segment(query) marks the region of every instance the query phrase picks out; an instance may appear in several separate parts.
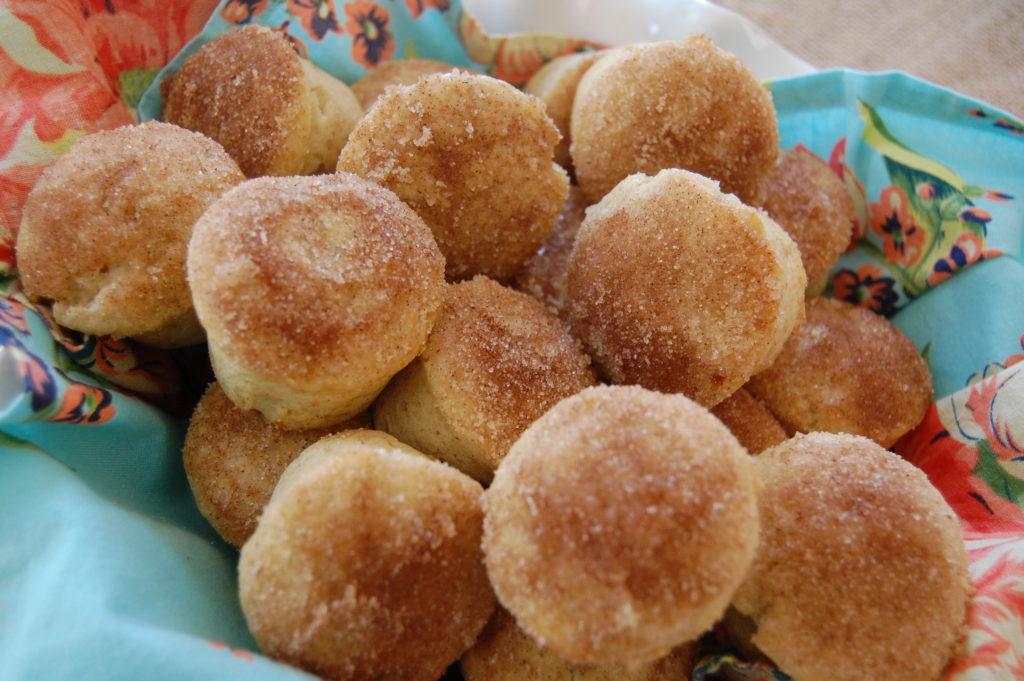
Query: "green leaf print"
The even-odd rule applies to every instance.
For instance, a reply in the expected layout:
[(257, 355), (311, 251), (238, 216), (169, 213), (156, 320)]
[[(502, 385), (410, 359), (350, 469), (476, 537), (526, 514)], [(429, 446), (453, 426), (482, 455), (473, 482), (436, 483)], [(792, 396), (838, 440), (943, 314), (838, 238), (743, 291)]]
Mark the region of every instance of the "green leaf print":
[(1020, 506), (1024, 506), (1024, 480), (1010, 475), (1000, 463), (991, 446), (987, 440), (978, 440), (977, 445), (979, 457), (972, 473), (990, 487), (995, 494), (1000, 497)]

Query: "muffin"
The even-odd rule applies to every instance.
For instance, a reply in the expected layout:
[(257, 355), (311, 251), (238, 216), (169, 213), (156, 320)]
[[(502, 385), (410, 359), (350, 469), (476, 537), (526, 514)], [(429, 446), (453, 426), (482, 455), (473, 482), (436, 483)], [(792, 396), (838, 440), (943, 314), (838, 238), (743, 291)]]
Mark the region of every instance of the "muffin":
[(263, 26), (252, 24), (220, 34), (185, 60), (179, 71), (161, 82), (164, 120), (204, 134), (219, 142), (236, 161), (247, 177), (293, 175), (302, 175), (333, 170), (340, 150), (362, 113), (362, 106), (347, 85), (299, 56), (281, 33)]
[(186, 251), (194, 224), (212, 202), (245, 179), (237, 165), (219, 145), (206, 137), (170, 124), (153, 122), (86, 135), (44, 172), (28, 196), (16, 242), (19, 272), (25, 293), (32, 301), (52, 304), (55, 319), (61, 325), (86, 333), (134, 338), (160, 347), (178, 347), (201, 343), (205, 335), (196, 318), (186, 276)]
[(347, 173), (309, 177), (260, 178), (247, 181), (215, 202), (197, 223), (189, 247), (189, 277), (199, 318), (206, 329), (214, 372), (224, 391), (241, 410), (256, 409), (271, 421), (288, 428), (313, 428), (335, 425), (367, 409), (389, 380), (421, 351), (443, 301), (443, 260), (425, 223), (389, 190)]

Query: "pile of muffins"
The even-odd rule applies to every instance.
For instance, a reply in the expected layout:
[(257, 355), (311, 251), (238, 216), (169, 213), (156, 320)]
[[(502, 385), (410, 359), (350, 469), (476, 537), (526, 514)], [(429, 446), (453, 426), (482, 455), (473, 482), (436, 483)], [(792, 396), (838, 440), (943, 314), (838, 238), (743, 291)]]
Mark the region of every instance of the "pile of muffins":
[(174, 348), (206, 341), (216, 377), (192, 415), (182, 457), (198, 506), (225, 540), (240, 548), (239, 593), (249, 628), (266, 654), (328, 679), (435, 681), (456, 661), (467, 681), (688, 679), (703, 635), (716, 627), (751, 658), (768, 659), (798, 681), (865, 678), (934, 681), (950, 663), (963, 633), (969, 589), (965, 548), (955, 515), (922, 473), (886, 449), (921, 420), (931, 401), (931, 375), (912, 342), (888, 321), (863, 308), (821, 297), (829, 270), (850, 241), (852, 209), (846, 190), (823, 162), (804, 149), (781, 151), (771, 96), (742, 63), (701, 36), (558, 57), (520, 90), (488, 76), (421, 59), (386, 64), (350, 88), (298, 56), (280, 33), (253, 25), (221, 35), (194, 54), (163, 86), (164, 120), (88, 135), (44, 173), (29, 197), (16, 243), (24, 291), (69, 328)]

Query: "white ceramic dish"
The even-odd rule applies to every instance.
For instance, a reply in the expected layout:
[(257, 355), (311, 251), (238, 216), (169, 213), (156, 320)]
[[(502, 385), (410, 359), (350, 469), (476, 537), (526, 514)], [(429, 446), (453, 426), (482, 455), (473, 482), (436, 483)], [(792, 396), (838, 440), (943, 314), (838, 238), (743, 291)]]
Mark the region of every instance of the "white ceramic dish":
[(558, 35), (569, 35), (609, 44), (620, 44), (681, 38), (693, 33), (703, 33), (709, 36), (717, 45), (741, 58), (760, 79), (769, 80), (812, 72), (815, 68), (788, 52), (751, 21), (739, 15), (704, 0), (578, 0), (464, 0), (463, 5), (491, 35), (536, 32)]

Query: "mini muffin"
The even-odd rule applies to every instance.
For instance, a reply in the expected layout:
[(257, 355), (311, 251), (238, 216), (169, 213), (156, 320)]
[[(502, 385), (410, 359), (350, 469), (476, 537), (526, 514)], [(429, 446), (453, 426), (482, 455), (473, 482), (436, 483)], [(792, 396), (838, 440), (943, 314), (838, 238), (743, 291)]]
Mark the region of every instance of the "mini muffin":
[(567, 169), (571, 167), (570, 144), (570, 120), (575, 93), (579, 83), (584, 74), (604, 52), (585, 52), (561, 55), (548, 62), (532, 76), (523, 88), (526, 93), (536, 96), (544, 102), (548, 114), (563, 137), (555, 149), (554, 160)]
[(514, 287), (530, 295), (544, 304), (546, 308), (566, 323), (569, 319), (567, 283), (568, 277), (568, 264), (576, 234), (583, 220), (587, 203), (580, 189), (574, 185), (570, 185), (568, 198), (549, 236), (541, 247), (516, 275), (513, 283)]
[(493, 472), (520, 434), (555, 403), (595, 383), (590, 361), (566, 328), (539, 303), (523, 293), (505, 287), (481, 275), (472, 280), (448, 286), (443, 309), (423, 352), (389, 384), (374, 406), (375, 427), (386, 431), (414, 447), (449, 463), (483, 483), (490, 482)]
[(706, 632), (723, 613), (753, 559), (758, 533), (757, 498), (758, 484), (751, 457), (728, 430), (706, 410), (684, 396), (658, 393), (635, 386), (592, 387), (559, 403), (527, 429), (502, 462), (485, 497), (484, 553), (489, 576), (498, 598), (530, 636), (562, 658), (574, 663), (639, 665), (653, 661)]
[(806, 320), (786, 343), (777, 359), (769, 368), (753, 377), (746, 386), (779, 420), (789, 433), (818, 431), (851, 433), (866, 436), (886, 448), (922, 421), (932, 401), (932, 383), (929, 369), (913, 342), (889, 321), (867, 309), (834, 299), (814, 298), (806, 302)]
[(301, 430), (287, 430), (267, 421), (258, 412), (241, 410), (232, 403), (217, 383), (212, 383), (196, 407), (190, 420), (183, 449), (184, 468), (198, 508), (214, 528), (227, 542), (239, 548), (254, 531), (259, 514), (269, 499), (282, 472), (304, 449), (323, 437), (340, 430), (371, 427), (369, 413), (364, 413), (333, 428)]
[(286, 469), (251, 538), (242, 548), (239, 565), (240, 599), (249, 628), (262, 650), (272, 657), (332, 680), (435, 681), (474, 641), (492, 613), (494, 601), (481, 557), (482, 510), (480, 485), (449, 466), (403, 449), (384, 433), (369, 441), (362, 430), (326, 437), (307, 449)]
[(775, 110), (769, 93), (738, 58), (716, 47), (706, 36), (694, 35), (685, 40), (630, 45), (607, 52), (584, 75), (577, 88), (571, 116), (571, 152), (577, 180), (591, 202), (598, 201), (626, 176), (638, 172), (653, 174), (664, 168), (684, 168), (718, 180), (724, 192), (736, 194), (743, 201), (757, 206), (763, 196), (765, 179), (779, 154), (779, 139)]
[(207, 332), (213, 369), (224, 391), (242, 410), (257, 409), (269, 420), (288, 428), (318, 428), (339, 423), (365, 410), (393, 376), (421, 351), (444, 298), (443, 260), (425, 223), (390, 191), (348, 173), (310, 177), (260, 178), (243, 183), (214, 203), (196, 225), (189, 248), (188, 269), (198, 316)]
[(766, 407), (745, 389), (741, 388), (732, 395), (713, 407), (711, 411), (737, 438), (742, 445), (752, 454), (757, 454), (766, 449), (782, 442), (788, 438), (786, 430)]
[(413, 85), (390, 88), (358, 125), (339, 157), (338, 170), (352, 172), (388, 187), (417, 212), (430, 227), (447, 262), (447, 276), (451, 279), (465, 279), (481, 273), (501, 281), (508, 280), (543, 243), (566, 199), (568, 182), (565, 172), (551, 159), (559, 134), (540, 101), (491, 76), (456, 72), (424, 76)]
[(805, 149), (797, 148), (782, 152), (775, 166), (768, 175), (763, 209), (796, 241), (808, 279), (808, 296), (820, 295), (826, 285), (829, 271), (850, 242), (854, 214), (853, 203), (845, 185), (824, 161)]
[(460, 660), (460, 667), (465, 681), (680, 681), (690, 678), (696, 649), (694, 644), (683, 644), (661, 659), (634, 667), (619, 665), (577, 665), (565, 661), (550, 651), (540, 646), (527, 634), (518, 627), (515, 620), (504, 608), (498, 607), (476, 643)]
[(218, 144), (205, 137), (170, 124), (152, 122), (86, 135), (44, 172), (27, 198), (16, 244), (19, 271), (24, 291), (34, 302), (52, 302), (55, 320), (63, 326), (87, 333), (135, 338), (160, 347), (179, 347), (203, 342), (203, 331), (196, 318), (186, 278), (186, 250), (194, 223), (215, 199), (245, 179), (237, 165)]
[(739, 389), (753, 374), (769, 366), (802, 316), (806, 280), (795, 243), (764, 212), (742, 204), (735, 196), (722, 193), (714, 181), (682, 169), (667, 169), (652, 178), (637, 174), (624, 180), (599, 203), (588, 208), (570, 259), (568, 286), (572, 327), (602, 372), (614, 383), (635, 384), (665, 392), (681, 392), (705, 406), (713, 406)]
[(794, 438), (762, 453), (754, 460), (765, 487), (759, 502), (762, 530), (754, 564), (732, 603), (741, 615), (748, 617), (754, 632), (750, 641), (796, 681), (853, 681), (869, 678), (881, 681), (939, 681), (965, 631), (966, 604), (970, 595), (965, 548), (956, 516), (922, 471), (862, 436), (814, 433)]
[(436, 73), (444, 73), (453, 71), (456, 67), (446, 63), (429, 59), (414, 58), (387, 61), (379, 65), (359, 80), (352, 84), (351, 89), (358, 100), (364, 111), (368, 110), (390, 85), (411, 85), (423, 76)]
[(251, 24), (243, 28), (220, 34), (184, 61), (180, 70), (161, 83), (164, 120), (201, 132), (222, 144), (247, 176), (310, 174), (334, 169), (339, 151), (363, 112), (359, 101), (345, 84), (298, 55), (283, 35), (266, 27)]

